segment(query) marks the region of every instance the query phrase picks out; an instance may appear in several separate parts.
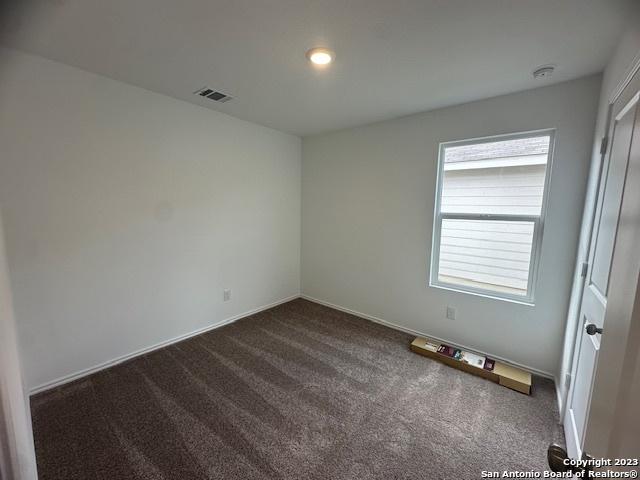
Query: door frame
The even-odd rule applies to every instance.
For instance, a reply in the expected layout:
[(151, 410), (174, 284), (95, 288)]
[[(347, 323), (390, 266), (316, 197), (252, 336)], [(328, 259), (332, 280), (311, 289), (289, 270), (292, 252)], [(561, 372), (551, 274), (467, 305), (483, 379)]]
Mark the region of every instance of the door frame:
[[(640, 265), (640, 252), (637, 248), (637, 239), (640, 234), (640, 191), (636, 188), (640, 179), (640, 107), (638, 105), (635, 120), (636, 124), (629, 151), (629, 161), (625, 174), (625, 187), (622, 194), (616, 235), (610, 269), (608, 301), (605, 319), (607, 334), (603, 340), (599, 368), (595, 373), (591, 401), (591, 407), (584, 439), (584, 448), (595, 457), (612, 458), (617, 457), (616, 452), (634, 452), (634, 458), (638, 455), (637, 442), (622, 441), (619, 434), (625, 431), (630, 432), (637, 428), (637, 415), (624, 414), (625, 405), (630, 399), (632, 383), (637, 382), (635, 368), (640, 340), (640, 324), (634, 322), (638, 317), (638, 304)], [(632, 80), (632, 88), (624, 89), (623, 102), (635, 102), (640, 105), (640, 70)], [(636, 427), (631, 426), (636, 422)]]
[[(589, 230), (581, 234), (588, 236), (583, 256), (577, 259), (576, 273), (578, 285), (574, 285), (574, 297), (576, 308), (572, 316), (569, 320), (575, 323), (572, 333), (570, 359), (570, 384), (565, 388), (564, 395), (559, 399), (561, 402), (560, 423), (565, 424), (566, 417), (569, 413), (568, 407), (574, 384), (578, 365), (576, 340), (584, 327), (580, 319), (585, 284), (589, 274), (583, 271), (583, 265), (587, 263), (589, 271), (592, 266), (592, 251), (593, 236), (596, 220), (603, 198), (603, 175), (606, 166), (608, 172), (608, 157), (610, 153), (611, 143), (612, 114), (614, 105), (621, 97), (636, 75), (640, 73), (640, 53), (634, 59), (624, 78), (617, 86), (609, 97), (606, 108), (606, 118), (602, 140), (607, 139), (605, 148), (601, 148), (599, 156), (599, 165), (597, 169), (597, 178), (595, 186), (595, 197), (587, 212), (586, 210), (583, 216), (589, 216)], [(588, 431), (589, 414), (587, 409), (585, 431)], [(593, 395), (593, 386), (590, 395)]]
[(16, 326), (12, 303), (12, 298), (5, 246), (2, 219), (0, 211), (0, 477), (8, 479), (23, 480), (37, 480), (37, 470), (28, 397), (25, 392), (22, 376), (17, 340)]

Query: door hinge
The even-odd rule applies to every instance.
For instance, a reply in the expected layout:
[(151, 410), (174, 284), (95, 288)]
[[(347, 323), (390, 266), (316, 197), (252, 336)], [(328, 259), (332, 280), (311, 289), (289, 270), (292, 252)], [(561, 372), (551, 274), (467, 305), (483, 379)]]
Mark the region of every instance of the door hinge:
[(602, 138), (601, 143), (600, 150), (600, 154), (603, 155), (606, 153), (608, 145), (608, 136), (607, 138), (606, 136)]
[(581, 270), (581, 274), (580, 274), (582, 278), (585, 278), (587, 274), (589, 265), (587, 262), (583, 262), (582, 265)]
[(568, 372), (565, 376), (565, 387), (567, 390), (570, 386), (571, 382), (571, 374), (569, 373)]

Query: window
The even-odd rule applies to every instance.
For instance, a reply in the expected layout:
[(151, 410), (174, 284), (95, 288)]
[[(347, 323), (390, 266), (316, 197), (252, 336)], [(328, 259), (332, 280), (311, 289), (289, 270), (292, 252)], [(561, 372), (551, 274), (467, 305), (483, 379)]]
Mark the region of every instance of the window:
[(546, 131), (440, 144), (430, 285), (533, 304), (535, 281), (540, 253), (547, 188), (553, 147), (554, 131)]

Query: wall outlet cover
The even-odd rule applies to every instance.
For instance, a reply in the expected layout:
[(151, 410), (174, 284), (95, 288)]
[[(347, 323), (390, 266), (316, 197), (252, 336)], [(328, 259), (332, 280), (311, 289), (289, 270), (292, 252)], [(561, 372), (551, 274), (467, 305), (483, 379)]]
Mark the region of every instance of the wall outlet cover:
[(456, 318), (456, 308), (448, 306), (447, 305), (446, 316), (447, 318), (453, 320), (457, 319)]

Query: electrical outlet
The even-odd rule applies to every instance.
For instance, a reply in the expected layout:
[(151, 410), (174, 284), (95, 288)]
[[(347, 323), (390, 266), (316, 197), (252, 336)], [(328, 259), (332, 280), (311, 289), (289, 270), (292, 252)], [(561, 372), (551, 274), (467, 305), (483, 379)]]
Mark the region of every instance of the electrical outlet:
[(446, 313), (446, 318), (447, 318), (451, 320), (456, 320), (456, 308), (449, 306), (447, 306)]
[(223, 292), (223, 301), (229, 301), (231, 298), (231, 290), (229, 289), (225, 289)]

